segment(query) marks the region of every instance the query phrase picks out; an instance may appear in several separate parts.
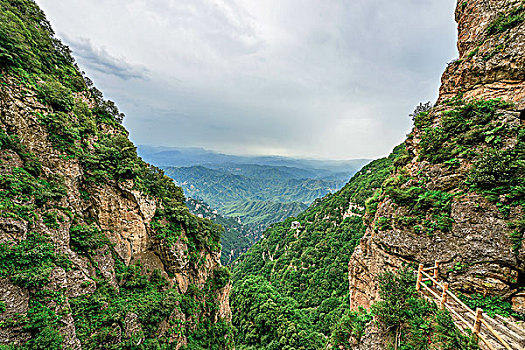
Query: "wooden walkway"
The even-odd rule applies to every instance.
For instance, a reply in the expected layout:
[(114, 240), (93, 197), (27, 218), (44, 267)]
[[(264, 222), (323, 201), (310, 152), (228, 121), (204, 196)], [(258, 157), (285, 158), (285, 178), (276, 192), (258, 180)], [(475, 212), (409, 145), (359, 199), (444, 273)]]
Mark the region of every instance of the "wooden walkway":
[(467, 335), (472, 335), (476, 338), (481, 349), (486, 350), (525, 350), (525, 330), (516, 324), (498, 315), (494, 318), (489, 317), (479, 308), (475, 311), (471, 309), (458, 298), (455, 294), (450, 291), (446, 282), (442, 283), (438, 279), (439, 265), (437, 261), (433, 267), (426, 268), (422, 265), (419, 265), (416, 288), (425, 298), (433, 302), (442, 309), (448, 309), (455, 323), (462, 332)]

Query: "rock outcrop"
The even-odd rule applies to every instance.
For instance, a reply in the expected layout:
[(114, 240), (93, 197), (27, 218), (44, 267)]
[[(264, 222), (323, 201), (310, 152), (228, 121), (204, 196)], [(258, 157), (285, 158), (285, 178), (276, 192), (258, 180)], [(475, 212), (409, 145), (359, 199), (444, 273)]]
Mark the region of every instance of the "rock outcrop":
[[(2, 42), (0, 76), (0, 344), (21, 347), (35, 341), (40, 346), (61, 344), (64, 349), (98, 348), (112, 344), (112, 348), (128, 348), (142, 344), (149, 349), (164, 343), (178, 349), (190, 341), (191, 334), (199, 333), (195, 345), (214, 344), (211, 348), (224, 349), (231, 347), (229, 296), (229, 271), (220, 265), (219, 229), (210, 222), (192, 216), (185, 206), (182, 191), (157, 169), (151, 167), (138, 158), (125, 129), (118, 122), (119, 116), (111, 102), (103, 100), (99, 91), (85, 85), (67, 50), (55, 39), (44, 16), (31, 0), (2, 5), (2, 33), (22, 25), (40, 35), (38, 45), (25, 46), (27, 30), (11, 36), (12, 43)], [(46, 74), (35, 71), (39, 55), (48, 55), (42, 62), (53, 59), (55, 63), (46, 68)], [(33, 66), (24, 67), (15, 60), (26, 55), (31, 58)], [(4, 45), (10, 45), (10, 55), (5, 56)], [(67, 76), (54, 72), (60, 69), (68, 71)], [(201, 336), (207, 332), (210, 339)]]
[[(394, 270), (405, 264), (433, 264), (435, 260), (441, 262), (440, 277), (448, 281), (452, 289), (466, 293), (498, 296), (512, 301), (515, 311), (525, 312), (523, 294), (518, 292), (525, 282), (525, 246), (523, 242), (523, 228), (518, 223), (523, 221), (522, 195), (511, 191), (523, 183), (523, 164), (513, 166), (512, 160), (523, 156), (523, 139), (525, 95), (525, 4), (521, 0), (470, 0), (458, 1), (456, 13), (459, 59), (449, 64), (443, 76), (439, 99), (433, 109), (416, 117), (414, 128), (406, 141), (407, 153), (397, 166), (395, 174), (383, 186), (383, 191), (376, 203), (377, 209), (369, 213), (370, 222), (365, 236), (354, 252), (349, 263), (349, 273), (351, 308), (355, 310), (360, 306), (368, 308), (378, 297), (378, 276), (386, 270)], [(503, 184), (503, 173), (514, 171)], [(482, 103), (490, 99), (500, 99), (509, 103), (495, 101)], [(485, 181), (479, 177), (490, 174), (491, 178)]]
[(525, 33), (523, 29), (524, 3), (520, 0), (470, 0), (468, 1), (458, 1), (455, 16), (458, 26), (458, 43), (459, 59), (449, 64), (443, 76), (438, 103), (442, 103), (446, 99), (455, 96), (459, 93), (463, 93), (465, 98), (489, 99), (494, 98), (502, 98), (516, 103), (516, 109), (525, 109)]

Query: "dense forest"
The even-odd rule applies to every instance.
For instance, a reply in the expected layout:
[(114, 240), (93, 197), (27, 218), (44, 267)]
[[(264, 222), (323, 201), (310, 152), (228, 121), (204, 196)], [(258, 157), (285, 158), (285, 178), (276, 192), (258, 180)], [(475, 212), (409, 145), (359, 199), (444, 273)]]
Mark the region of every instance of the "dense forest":
[[(252, 346), (263, 349), (272, 349), (292, 347), (302, 343), (305, 349), (317, 349), (321, 344), (325, 344), (347, 308), (348, 296), (348, 285), (347, 266), (349, 258), (365, 231), (364, 219), (366, 198), (371, 197), (393, 170), (395, 160), (403, 154), (404, 145), (397, 147), (389, 157), (374, 161), (364, 167), (339, 191), (316, 201), (307, 210), (296, 217), (289, 218), (283, 222), (272, 225), (265, 233), (265, 237), (239, 258), (238, 262), (233, 268), (234, 287), (232, 293), (233, 323), (237, 330), (236, 338), (239, 345)], [(296, 337), (283, 337), (275, 327), (265, 323), (275, 322), (274, 313), (287, 315), (289, 324), (283, 323), (284, 330), (295, 326), (297, 333)], [(265, 308), (268, 301), (266, 297), (256, 297), (260, 293), (267, 293), (277, 305), (269, 314), (260, 311)], [(299, 222), (299, 228), (292, 228), (292, 222)], [(264, 345), (273, 342), (272, 347)], [(268, 333), (270, 328), (275, 333)], [(289, 341), (297, 341), (295, 345)]]
[[(49, 23), (37, 5), (32, 0), (2, 1), (0, 5), (0, 203), (1, 238), (0, 246), (0, 349), (168, 349), (177, 344), (187, 349), (233, 349), (230, 324), (219, 297), (229, 282), (229, 272), (213, 259), (220, 254), (220, 226), (190, 214), (181, 189), (160, 170), (139, 159), (121, 123), (124, 116), (78, 69), (68, 47), (56, 39)], [(189, 276), (183, 281), (188, 284), (184, 289), (173, 278), (178, 272), (171, 260), (177, 244), (185, 247), (182, 260)], [(151, 211), (147, 220), (145, 210)]]
[(222, 226), (224, 230), (221, 236), (221, 244), (222, 248), (221, 255), (221, 263), (224, 265), (229, 265), (239, 256), (248, 250), (260, 237), (264, 230), (258, 225), (244, 224), (238, 219), (222, 216), (217, 210), (212, 208), (204, 202), (191, 198), (187, 198), (186, 203), (191, 213), (201, 217), (206, 218), (217, 224)]

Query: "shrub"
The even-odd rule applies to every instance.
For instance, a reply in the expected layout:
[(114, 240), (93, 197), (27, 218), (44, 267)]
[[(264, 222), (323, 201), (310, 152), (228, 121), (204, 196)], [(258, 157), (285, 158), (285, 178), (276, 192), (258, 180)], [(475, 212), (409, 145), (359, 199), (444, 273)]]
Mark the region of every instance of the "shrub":
[(48, 130), (48, 138), (54, 147), (68, 154), (73, 155), (80, 153), (79, 145), (76, 143), (81, 140), (81, 136), (80, 131), (77, 125), (75, 125), (68, 114), (60, 112), (43, 115), (39, 115), (40, 122), (46, 126)]
[(25, 239), (13, 245), (9, 245), (4, 243), (0, 244), (0, 278), (10, 278), (13, 283), (26, 288), (35, 288), (42, 287), (49, 282), (49, 277), (52, 271), (55, 266), (60, 266), (66, 269), (70, 267), (71, 263), (67, 258), (61, 255), (55, 254), (53, 245), (50, 241), (48, 237), (30, 231)]
[(469, 337), (462, 335), (455, 325), (448, 311), (446, 310), (437, 310), (435, 318), (435, 332), (432, 337), (432, 343), (436, 343), (440, 345), (439, 349), (444, 350), (480, 350), (473, 337)]
[(522, 5), (514, 9), (507, 13), (501, 13), (491, 24), (487, 29), (487, 33), (490, 35), (501, 33), (506, 31), (522, 23), (525, 19), (525, 7)]
[(75, 102), (72, 93), (70, 89), (63, 86), (60, 82), (56, 81), (45, 81), (40, 87), (39, 92), (39, 96), (43, 101), (45, 103), (51, 106), (54, 110), (59, 111), (67, 112), (71, 111), (73, 107)]
[(420, 104), (419, 105), (415, 107), (414, 111), (409, 115), (412, 119), (413, 120), (416, 127), (420, 128), (424, 126), (429, 126), (429, 125), (431, 121), (430, 117), (429, 112), (433, 107), (433, 104), (429, 101), (425, 103), (420, 102)]
[(339, 348), (341, 345), (345, 348), (351, 348), (351, 339), (354, 338), (359, 341), (364, 334), (367, 325), (371, 322), (373, 318), (372, 314), (363, 308), (360, 308), (358, 312), (354, 311), (351, 311), (343, 315), (334, 328), (331, 335), (331, 341), (334, 348)]
[(30, 301), (30, 308), (27, 313), (28, 322), (24, 325), (23, 329), (31, 334), (31, 337), (25, 345), (25, 349), (30, 350), (61, 350), (63, 339), (58, 330), (58, 322), (60, 318), (55, 312), (48, 307), (37, 301)]
[(481, 189), (492, 189), (498, 187), (506, 187), (512, 184), (519, 179), (520, 173), (523, 173), (523, 165), (516, 161), (512, 154), (507, 151), (502, 151), (490, 148), (485, 150), (484, 150), (482, 155), (474, 164), (470, 172), (468, 180), (473, 187)]
[(480, 294), (473, 294), (468, 296), (466, 295), (459, 295), (460, 299), (472, 309), (474, 310), (478, 308), (484, 309), (482, 311), (491, 317), (493, 317), (497, 314), (504, 317), (508, 317), (512, 316), (521, 319), (525, 319), (525, 315), (521, 315), (517, 313), (512, 310), (512, 304), (509, 302), (504, 300), (499, 296), (484, 296)]
[(227, 285), (230, 281), (231, 277), (231, 273), (229, 267), (224, 266), (214, 270), (213, 275), (213, 279), (212, 286), (213, 284), (213, 289), (220, 289)]
[(108, 238), (94, 225), (76, 225), (71, 227), (69, 232), (70, 236), (70, 244), (73, 250), (80, 253), (87, 254), (92, 253), (93, 251), (102, 247), (106, 244), (110, 244)]

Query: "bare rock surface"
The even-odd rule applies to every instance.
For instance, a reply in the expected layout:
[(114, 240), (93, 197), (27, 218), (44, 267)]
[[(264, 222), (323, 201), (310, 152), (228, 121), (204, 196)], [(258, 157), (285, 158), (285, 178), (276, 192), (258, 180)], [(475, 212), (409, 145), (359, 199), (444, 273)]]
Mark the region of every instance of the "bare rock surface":
[[(197, 252), (200, 262), (190, 262), (188, 240), (184, 232), (179, 240), (172, 245), (156, 238), (156, 232), (151, 223), (162, 204), (157, 198), (137, 190), (132, 180), (119, 182), (111, 181), (96, 184), (84, 182), (84, 170), (78, 160), (55, 148), (49, 140), (47, 130), (38, 119), (38, 113), (50, 113), (49, 108), (38, 101), (34, 92), (3, 76), (3, 82), (0, 88), (0, 127), (9, 134), (16, 134), (27, 152), (35, 154), (42, 166), (43, 175), (60, 180), (65, 189), (65, 194), (53, 208), (35, 206), (35, 219), (31, 221), (18, 219), (10, 216), (0, 216), (0, 244), (13, 245), (25, 240), (29, 232), (36, 232), (50, 238), (54, 251), (71, 263), (69, 267), (56, 267), (50, 272), (46, 290), (63, 293), (65, 300), (61, 305), (51, 303), (47, 306), (60, 316), (58, 331), (63, 337), (63, 347), (70, 349), (81, 349), (69, 303), (69, 299), (93, 294), (97, 287), (97, 279), (102, 279), (118, 292), (120, 287), (116, 274), (116, 259), (121, 259), (125, 265), (136, 263), (143, 267), (142, 273), (149, 274), (156, 269), (169, 283), (168, 287), (177, 286), (180, 293), (185, 294), (191, 284), (202, 290), (215, 270), (221, 267), (219, 258), (220, 254), (206, 246), (198, 248)], [(31, 291), (14, 285), (7, 279), (1, 279), (0, 284), (0, 300), (6, 305), (6, 310), (0, 313), (0, 321), (12, 318), (16, 314), (27, 314)], [(72, 246), (70, 232), (72, 226), (79, 225), (93, 225), (108, 238), (108, 244), (89, 253), (80, 251)], [(229, 298), (230, 284), (213, 293), (214, 300), (207, 301), (218, 305), (218, 311), (211, 315), (202, 315), (216, 322), (224, 320), (230, 321)], [(12, 174), (13, 170), (24, 165), (23, 160), (14, 151), (0, 149), (0, 175)], [(19, 327), (0, 327), (0, 344), (24, 344), (30, 336)], [(124, 328), (116, 325), (115, 332), (120, 340), (140, 331), (142, 326), (135, 313), (127, 313)], [(102, 131), (108, 134), (128, 136), (124, 129), (101, 124)], [(178, 318), (181, 325), (185, 320), (184, 314), (173, 314), (170, 326), (178, 322), (174, 318)], [(182, 334), (176, 341), (178, 349), (188, 342)], [(56, 218), (56, 223), (50, 224), (43, 219), (46, 215)], [(82, 96), (86, 101), (90, 99)]]
[[(522, 207), (513, 207), (506, 218), (494, 204), (475, 192), (462, 192), (457, 189), (466, 182), (471, 163), (462, 161), (459, 167), (452, 169), (438, 165), (434, 165), (420, 159), (422, 130), (415, 128), (406, 142), (407, 149), (412, 158), (405, 167), (407, 174), (416, 180), (426, 179), (426, 189), (445, 191), (454, 194), (450, 215), (453, 220), (451, 229), (447, 232), (437, 230), (432, 234), (416, 233), (411, 229), (395, 224), (389, 229), (375, 230), (379, 217), (393, 218), (407, 215), (387, 197), (381, 202), (364, 238), (354, 252), (349, 263), (349, 273), (351, 308), (357, 310), (359, 306), (368, 307), (379, 298), (377, 276), (385, 271), (398, 269), (404, 264), (415, 264), (422, 263), (429, 266), (436, 261), (440, 262), (440, 278), (447, 280), (453, 289), (461, 292), (497, 295), (512, 301), (516, 310), (523, 310), (523, 293), (518, 291), (518, 284), (525, 276), (524, 246), (517, 252), (513, 250), (513, 243), (510, 238), (512, 231), (508, 224), (522, 217)], [(439, 99), (430, 117), (434, 126), (440, 123), (443, 111), (451, 108), (445, 105), (447, 100), (462, 92), (464, 99), (489, 99), (498, 98), (514, 103), (513, 111), (502, 111), (498, 117), (502, 125), (519, 126), (523, 124), (522, 111), (525, 107), (525, 22), (519, 23), (513, 27), (500, 33), (491, 33), (489, 28), (499, 16), (523, 5), (519, 0), (474, 0), (470, 1), (458, 1), (456, 12), (459, 33), (458, 38), (459, 60), (450, 64), (443, 75)], [(501, 150), (515, 146), (516, 139), (502, 140)], [(407, 188), (414, 183), (407, 183), (401, 188)]]

